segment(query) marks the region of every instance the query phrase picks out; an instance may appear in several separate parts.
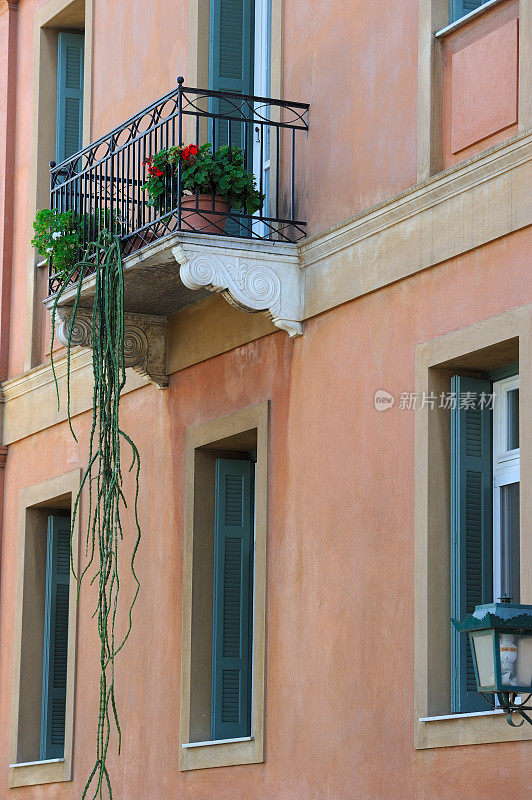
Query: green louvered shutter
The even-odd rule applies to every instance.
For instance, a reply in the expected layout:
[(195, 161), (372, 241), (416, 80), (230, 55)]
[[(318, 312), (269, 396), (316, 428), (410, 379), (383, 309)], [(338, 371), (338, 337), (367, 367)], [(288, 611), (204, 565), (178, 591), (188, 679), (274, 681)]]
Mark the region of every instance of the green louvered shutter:
[[(210, 44), (209, 73), (210, 89), (234, 92), (251, 96), (253, 92), (254, 34), (254, 0), (211, 0), (210, 9)], [(231, 129), (232, 144), (243, 147), (244, 127), (232, 122)], [(228, 132), (227, 123), (217, 124), (216, 146), (228, 143)], [(219, 100), (213, 102), (214, 113), (230, 113), (234, 116), (238, 114), (229, 103)]]
[[(452, 380), (452, 389), (457, 399), (456, 409), (451, 413), (451, 616), (460, 620), (473, 611), (476, 605), (492, 601), (492, 445), (492, 414), (486, 399), (493, 389), (489, 381), (455, 375)], [(470, 712), (489, 709), (486, 702), (477, 694), (474, 669), (467, 637), (453, 630), (451, 643), (452, 679), (451, 703), (453, 712)]]
[(450, 21), (451, 23), (460, 19), (483, 4), (484, 2), (488, 2), (488, 0), (450, 0)]
[(48, 520), (45, 604), (45, 622), (43, 664), (43, 682), (41, 728), (41, 759), (63, 758), (64, 754), (67, 664), (68, 642), (68, 622), (70, 567), (70, 518), (61, 516), (50, 516)]
[(213, 613), (213, 657), (212, 682), (211, 736), (213, 740), (237, 738), (251, 735), (251, 664), (253, 573), (253, 463), (245, 460), (218, 459), (216, 463), (215, 484), (214, 588)]
[(81, 149), (82, 143), (83, 109), (83, 91), (84, 39), (83, 34), (69, 33), (59, 33), (58, 38), (57, 108), (56, 139), (56, 161), (60, 163)]

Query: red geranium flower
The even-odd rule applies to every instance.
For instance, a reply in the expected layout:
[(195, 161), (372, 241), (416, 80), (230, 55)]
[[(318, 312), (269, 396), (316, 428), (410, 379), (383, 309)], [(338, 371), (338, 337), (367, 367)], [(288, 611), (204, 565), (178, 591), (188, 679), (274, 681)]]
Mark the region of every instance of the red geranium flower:
[(187, 161), (189, 160), (190, 154), (190, 150), (191, 146), (189, 145), (181, 152), (181, 156), (182, 160)]
[(148, 167), (148, 172), (150, 176), (154, 176), (159, 177), (163, 175), (163, 172), (156, 166), (152, 163), (150, 163)]
[(196, 145), (192, 144), (190, 144), (188, 148), (189, 151), (192, 156), (196, 155), (199, 153), (199, 149)]

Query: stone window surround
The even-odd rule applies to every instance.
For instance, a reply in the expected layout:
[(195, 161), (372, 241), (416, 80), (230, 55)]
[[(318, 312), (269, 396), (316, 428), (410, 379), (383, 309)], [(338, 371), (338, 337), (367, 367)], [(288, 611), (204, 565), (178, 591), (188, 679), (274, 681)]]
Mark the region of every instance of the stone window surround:
[[(91, 134), (92, 58), (93, 32), (93, 0), (51, 0), (35, 12), (33, 24), (33, 73), (32, 142), (29, 184), (29, 219), (28, 242), (34, 237), (32, 225), (37, 209), (49, 206), (49, 162), (55, 153), (55, 114), (57, 87), (57, 55), (53, 40), (59, 29), (78, 29), (83, 15), (84, 20), (83, 27), (85, 33), (84, 66), (83, 145), (89, 144)], [(28, 246), (27, 297), (25, 335), (25, 372), (35, 367), (39, 361), (40, 328), (42, 311), (42, 291), (46, 277), (45, 271), (35, 269), (36, 258), (34, 249)]]
[[(417, 749), (532, 739), (532, 729), (528, 726), (512, 729), (503, 714), (488, 711), (476, 714), (450, 715), (450, 415), (440, 410), (416, 409), (415, 438), (415, 618), (414, 669), (414, 744)], [(451, 375), (459, 370), (473, 375), (518, 360), (523, 398), (532, 392), (532, 303), (418, 345), (416, 351), (416, 393), (449, 391)], [(522, 603), (532, 602), (532, 406), (524, 401), (520, 410), (521, 461), (523, 490), (521, 496), (521, 573)]]
[[(186, 432), (183, 564), (183, 591), (179, 749), (178, 763), (180, 771), (226, 766), (259, 763), (264, 760), (265, 647), (266, 565), (268, 469), (268, 429), (269, 401), (265, 401), (189, 428)], [(255, 534), (254, 567), (253, 629), (252, 706), (252, 735), (243, 739), (215, 742), (190, 742), (191, 712), (192, 630), (194, 555), (194, 538), (197, 521), (195, 514), (196, 471), (197, 467), (196, 452), (201, 449), (224, 449), (232, 439), (231, 450), (242, 435), (255, 431), (257, 454), (255, 469)]]
[[(17, 759), (20, 735), (19, 715), (20, 699), (24, 678), (22, 674), (22, 656), (25, 620), (24, 607), (33, 600), (29, 593), (33, 587), (25, 583), (24, 577), (28, 559), (32, 552), (26, 549), (33, 535), (36, 520), (32, 518), (32, 513), (43, 509), (47, 512), (55, 508), (64, 510), (71, 509), (80, 486), (81, 470), (75, 469), (25, 488), (20, 492), (16, 583), (15, 622), (12, 691), (12, 709), (8, 784), (10, 788), (67, 781), (72, 779), (72, 764), (77, 618), (77, 585), (74, 575), (70, 574), (69, 621), (65, 739), (64, 758), (59, 760), (39, 761), (19, 763)], [(72, 544), (72, 556), (74, 565), (78, 565), (79, 514), (74, 525), (74, 534)]]
[[(418, 183), (422, 183), (442, 170), (442, 161), (441, 110), (443, 61), (442, 56), (442, 42), (446, 34), (467, 23), (467, 18), (449, 26), (449, 0), (420, 0), (419, 7), (418, 52), (418, 156), (417, 175)], [(519, 0), (519, 71), (518, 104), (519, 109), (518, 126), (519, 135), (532, 130), (532, 67), (530, 63), (529, 54), (532, 49), (532, 0)], [(471, 18), (475, 19), (488, 12), (503, 0), (495, 0), (479, 8)]]

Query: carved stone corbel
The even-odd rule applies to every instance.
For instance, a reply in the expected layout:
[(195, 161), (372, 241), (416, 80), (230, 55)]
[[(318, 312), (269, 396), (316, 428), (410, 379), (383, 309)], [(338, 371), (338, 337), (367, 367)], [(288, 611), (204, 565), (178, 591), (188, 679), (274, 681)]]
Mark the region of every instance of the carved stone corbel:
[[(160, 388), (168, 387), (168, 376), (166, 370), (167, 318), (126, 312), (124, 316), (124, 346), (126, 367), (130, 367)], [(92, 347), (92, 310), (78, 307), (71, 335), (71, 344), (86, 347)], [(57, 307), (57, 335), (60, 342), (66, 345), (72, 314), (72, 307)]]
[(299, 260), (296, 246), (284, 243), (202, 236), (200, 240), (184, 233), (179, 244), (171, 250), (180, 267), (180, 277), (185, 286), (193, 290), (204, 288), (217, 293), (221, 292), (227, 301), (243, 311), (253, 313), (264, 312), (276, 326), (284, 330), (291, 336), (302, 335), (302, 280), (299, 267)]

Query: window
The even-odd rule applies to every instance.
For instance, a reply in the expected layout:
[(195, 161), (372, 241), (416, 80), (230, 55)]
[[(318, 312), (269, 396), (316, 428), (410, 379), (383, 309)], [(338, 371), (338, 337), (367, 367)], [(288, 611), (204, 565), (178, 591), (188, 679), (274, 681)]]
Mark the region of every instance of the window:
[(251, 736), (251, 682), (253, 595), (253, 543), (254, 471), (253, 462), (247, 458), (237, 459), (217, 458), (215, 462), (215, 489), (212, 665), (211, 712), (211, 741)]
[(57, 102), (56, 125), (56, 162), (61, 162), (80, 150), (82, 145), (83, 119), (84, 50), (84, 37), (83, 33), (59, 32), (57, 46), (58, 57), (57, 70)]
[(70, 576), (70, 516), (49, 515), (47, 525), (47, 541), (44, 618), (43, 672), (40, 750), (40, 760), (46, 760), (64, 757), (65, 735), (66, 688), (68, 641), (69, 588)]
[(488, 1), (489, 0), (450, 0), (450, 23), (454, 22), (470, 13)]
[[(211, 89), (265, 97), (270, 97), (271, 27), (271, 0), (211, 0), (210, 7), (209, 84)], [(271, 165), (270, 126), (237, 124), (233, 121), (229, 135), (227, 123), (218, 124), (213, 136), (216, 147), (227, 143), (230, 134), (231, 143), (244, 149), (249, 169), (253, 171), (265, 195), (264, 208), (270, 208)], [(212, 99), (212, 110), (219, 113), (231, 113), (235, 117), (248, 115), (247, 107), (238, 108), (232, 101)], [(250, 235), (248, 230), (229, 221), (228, 226), (233, 225), (235, 233), (242, 236)], [(257, 112), (267, 119), (270, 114), (270, 106), (263, 104)], [(256, 222), (253, 227), (260, 236), (266, 233), (264, 223)]]
[(266, 402), (190, 428), (187, 432), (183, 582), (183, 620), (179, 767), (183, 770), (259, 762), (263, 760), (265, 593), (266, 570), (265, 553), (267, 521), (267, 440), (268, 406)]
[[(253, 41), (255, 0), (211, 0), (210, 10), (209, 84), (211, 89), (249, 95), (253, 95), (254, 75), (254, 39)], [(243, 147), (252, 147), (252, 133), (249, 129), (246, 142), (245, 125), (232, 124), (231, 129), (231, 143)], [(234, 116), (238, 116), (231, 103), (221, 100), (213, 100), (213, 110), (222, 113), (232, 112)], [(227, 125), (220, 125), (215, 134), (216, 147), (228, 142)]]
[[(451, 545), (452, 617), (461, 618), (473, 611), (476, 605), (490, 602), (506, 594), (519, 603), (519, 480), (519, 378), (515, 376), (498, 380), (489, 375), (482, 379), (455, 375), (450, 385), (458, 402), (451, 413)], [(452, 679), (451, 711), (463, 713), (488, 710), (487, 704), (477, 692), (473, 664), (467, 638), (453, 631), (451, 642)], [(508, 369), (515, 372), (516, 366)]]
[[(35, 9), (33, 20), (34, 63), (32, 92), (35, 99), (32, 116), (32, 140), (35, 144), (29, 177), (29, 197), (28, 220), (33, 219), (38, 209), (50, 207), (50, 161), (62, 161), (89, 141), (91, 116), (91, 78), (94, 0), (43, 0)], [(29, 265), (27, 272), (27, 327), (34, 333), (26, 342), (26, 369), (41, 363), (48, 358), (49, 331), (50, 319), (44, 308), (40, 309), (39, 300), (47, 295), (47, 274), (44, 269), (34, 270), (36, 255), (34, 248), (28, 248)], [(83, 137), (79, 137), (83, 125)]]
[[(76, 638), (76, 583), (71, 571), (70, 508), (80, 484), (80, 470), (74, 470), (21, 490), (17, 574), (17, 593), (15, 613), (14, 669), (9, 777), (10, 787), (40, 784), (71, 780)], [(77, 566), (77, 545), (80, 523), (76, 519), (72, 544), (72, 561)]]
[(519, 510), (520, 488), (519, 413), (519, 376), (493, 382), (493, 390), (495, 399), (493, 417), (493, 553), (494, 566), (493, 577), (494, 599), (506, 595), (512, 598), (515, 603), (520, 603), (520, 535), (520, 519)]
[[(458, 482), (451, 451), (457, 450), (455, 436), (458, 422), (449, 402), (418, 404), (415, 411), (415, 557), (414, 736), (416, 749), (474, 745), (532, 739), (532, 727), (514, 729), (509, 726), (503, 713), (489, 710), (487, 703), (472, 713), (457, 713), (452, 697), (452, 677), (456, 662), (456, 644), (450, 619), (459, 609), (457, 601), (463, 587), (456, 581), (456, 551), (451, 533), (456, 534), (457, 505), (454, 501)], [(525, 398), (530, 393), (532, 374), (530, 370), (530, 326), (532, 322), (532, 305), (528, 304), (449, 332), (416, 346), (416, 387), (417, 397), (451, 397), (451, 381), (454, 375), (464, 380), (471, 376), (487, 382), (487, 389), (498, 392), (500, 382), (519, 377), (520, 394)], [(532, 426), (532, 407), (524, 401), (518, 405), (523, 468), (520, 474), (520, 599), (528, 597), (532, 589), (532, 572), (528, 567), (532, 557), (532, 541), (528, 533), (532, 524), (531, 475), (525, 464), (529, 455), (526, 434)], [(476, 455), (477, 461), (463, 464), (472, 472), (483, 472), (484, 510), (488, 509), (492, 536), (497, 537), (497, 521), (492, 504), (498, 499), (492, 483), (497, 477), (490, 454), (491, 465), (480, 459), (478, 444), (469, 457)], [(493, 578), (502, 573), (493, 554), (498, 543), (492, 539), (490, 601), (497, 591)], [(505, 427), (515, 443), (516, 394), (507, 398), (513, 407), (508, 416), (514, 421)], [(491, 438), (496, 442), (501, 427), (495, 416), (502, 406), (495, 401), (492, 413)], [(480, 576), (489, 589), (489, 562)], [(486, 482), (486, 468), (491, 466), (491, 475)], [(474, 475), (469, 477), (469, 488), (474, 487)], [(487, 429), (481, 425), (479, 435)], [(512, 457), (518, 454), (505, 450)], [(461, 414), (462, 427), (466, 421)]]

